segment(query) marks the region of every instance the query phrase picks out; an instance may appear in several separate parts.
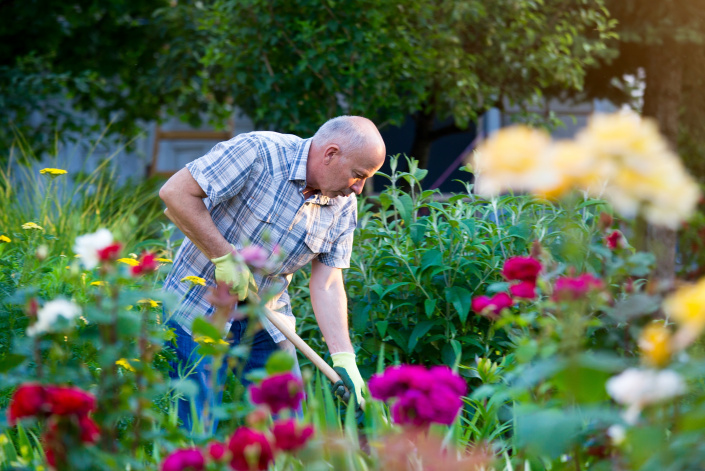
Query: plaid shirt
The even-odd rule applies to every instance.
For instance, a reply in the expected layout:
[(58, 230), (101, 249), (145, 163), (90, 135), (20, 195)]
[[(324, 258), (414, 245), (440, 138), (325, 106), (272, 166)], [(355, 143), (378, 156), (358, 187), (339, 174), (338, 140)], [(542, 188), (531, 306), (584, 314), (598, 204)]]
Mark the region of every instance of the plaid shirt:
[[(282, 260), (268, 271), (253, 273), (259, 290), (271, 289), (278, 293), (268, 303), (268, 307), (284, 315), (294, 330), (295, 324), (287, 289), (294, 272), (316, 258), (327, 266), (339, 268), (348, 268), (357, 218), (357, 201), (355, 196), (330, 198), (317, 194), (304, 200), (302, 192), (306, 186), (306, 167), (311, 140), (270, 132), (253, 132), (239, 135), (228, 141), (219, 143), (206, 155), (189, 163), (185, 166), (207, 195), (204, 202), (221, 234), (238, 249), (248, 244), (263, 246), (270, 255), (277, 244), (285, 255)], [(190, 324), (196, 316), (210, 316), (215, 310), (205, 299), (209, 288), (215, 285), (214, 276), (215, 266), (190, 240), (185, 239), (176, 256), (174, 264), (164, 283), (165, 290), (179, 295), (184, 299), (171, 318), (183, 326), (190, 334)], [(179, 280), (191, 274), (205, 279), (207, 286), (193, 286)], [(265, 327), (276, 343), (285, 340), (284, 336), (267, 320)]]

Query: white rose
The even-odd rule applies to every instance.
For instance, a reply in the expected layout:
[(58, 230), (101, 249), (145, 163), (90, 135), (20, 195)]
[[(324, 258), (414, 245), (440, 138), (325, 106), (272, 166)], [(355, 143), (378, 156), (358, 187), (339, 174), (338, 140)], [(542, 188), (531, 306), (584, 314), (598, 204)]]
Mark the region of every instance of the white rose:
[(684, 393), (686, 389), (685, 382), (679, 374), (671, 370), (650, 370), (630, 368), (619, 375), (611, 378), (607, 382), (606, 387), (609, 394), (616, 402), (627, 406), (624, 418), (626, 422), (632, 424), (636, 422), (639, 414), (645, 406), (664, 401)]
[(113, 236), (109, 230), (103, 228), (93, 233), (80, 236), (76, 238), (75, 244), (73, 249), (76, 254), (80, 256), (81, 262), (87, 270), (95, 268), (98, 264), (99, 260), (98, 255), (98, 251), (105, 248), (113, 243)]
[(62, 317), (69, 321), (81, 315), (81, 310), (79, 306), (72, 302), (61, 299), (57, 299), (46, 303), (38, 312), (36, 322), (27, 329), (27, 335), (32, 336), (51, 331), (58, 318)]

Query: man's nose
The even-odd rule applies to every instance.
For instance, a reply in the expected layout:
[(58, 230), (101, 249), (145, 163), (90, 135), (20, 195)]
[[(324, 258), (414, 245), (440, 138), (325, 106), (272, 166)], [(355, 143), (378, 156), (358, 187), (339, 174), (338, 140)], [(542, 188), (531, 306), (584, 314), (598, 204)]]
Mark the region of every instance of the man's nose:
[(366, 179), (361, 179), (354, 184), (350, 187), (356, 195), (360, 195), (364, 187), (364, 186)]

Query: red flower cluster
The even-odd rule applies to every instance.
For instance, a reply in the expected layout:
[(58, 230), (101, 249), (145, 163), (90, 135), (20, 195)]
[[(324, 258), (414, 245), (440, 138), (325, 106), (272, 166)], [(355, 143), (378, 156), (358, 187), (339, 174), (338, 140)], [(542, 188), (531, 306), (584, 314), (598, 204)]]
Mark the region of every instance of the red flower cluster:
[(9, 423), (13, 425), (21, 418), (36, 416), (47, 416), (54, 415), (63, 416), (74, 415), (80, 418), (84, 417), (90, 420), (87, 415), (95, 409), (96, 403), (94, 396), (78, 388), (54, 386), (45, 386), (34, 383), (25, 383), (18, 388), (13, 395), (8, 410)]
[(132, 276), (138, 276), (155, 271), (158, 267), (155, 254), (149, 253), (144, 253), (140, 259), (139, 264), (130, 268)]
[(303, 385), (300, 379), (291, 373), (284, 373), (266, 378), (259, 386), (255, 385), (250, 386), (250, 393), (251, 399), (254, 404), (266, 404), (270, 409), (275, 414), (283, 409), (288, 408), (295, 410), (298, 408), (303, 398)]
[(464, 380), (445, 366), (436, 366), (429, 370), (422, 366), (409, 365), (400, 366), (387, 368), (383, 374), (373, 376), (368, 384), (371, 395), (376, 398), (385, 401), (394, 397), (398, 398), (392, 409), (392, 414), (395, 422), (402, 424), (408, 424), (421, 427), (427, 427), (432, 423), (451, 424), (462, 407), (462, 398), (467, 392), (467, 386)]
[(206, 465), (206, 461), (202, 452), (198, 449), (192, 448), (180, 449), (175, 451), (166, 457), (162, 464), (161, 471), (203, 471)]
[(478, 314), (488, 317), (491, 319), (497, 319), (503, 309), (511, 307), (514, 303), (514, 298), (534, 299), (537, 295), (536, 290), (536, 280), (542, 268), (541, 262), (532, 257), (512, 257), (505, 262), (502, 272), (503, 276), (509, 281), (517, 282), (510, 286), (509, 290), (511, 295), (503, 292), (495, 294), (493, 297), (479, 296), (472, 299), (472, 310)]
[(592, 291), (602, 289), (604, 285), (603, 281), (588, 273), (575, 277), (561, 277), (556, 280), (554, 289), (553, 298), (556, 301), (571, 301), (583, 298)]
[(227, 446), (232, 455), (230, 463), (231, 468), (238, 471), (266, 470), (270, 463), (274, 461), (274, 455), (272, 447), (266, 435), (255, 430), (245, 427), (240, 427), (235, 432), (230, 439)]
[(78, 428), (80, 441), (84, 443), (94, 443), (99, 439), (100, 431), (96, 423), (90, 418), (89, 413), (95, 410), (96, 402), (95, 397), (80, 389), (72, 387), (46, 386), (34, 383), (27, 383), (20, 386), (13, 394), (8, 410), (9, 423), (13, 425), (20, 419), (28, 417), (40, 417), (49, 419), (49, 424), (43, 439), (48, 463), (52, 466), (56, 465), (56, 450), (61, 447), (62, 434), (66, 431), (65, 426), (69, 425), (72, 429)]

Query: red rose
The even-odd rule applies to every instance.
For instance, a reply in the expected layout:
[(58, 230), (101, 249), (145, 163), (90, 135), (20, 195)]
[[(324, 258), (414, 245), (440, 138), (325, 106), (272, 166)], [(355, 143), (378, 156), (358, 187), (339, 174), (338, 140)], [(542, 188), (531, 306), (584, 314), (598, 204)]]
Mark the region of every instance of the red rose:
[(523, 281), (510, 287), (510, 291), (511, 295), (518, 298), (533, 299), (537, 297), (536, 291), (536, 287), (535, 283), (527, 281)]
[(274, 461), (273, 451), (270, 443), (265, 435), (261, 433), (246, 427), (240, 427), (235, 432), (230, 439), (228, 443), (228, 448), (232, 454), (230, 465), (235, 471), (255, 471), (266, 470), (270, 464)]
[(210, 457), (217, 461), (219, 461), (224, 458), (225, 455), (228, 450), (225, 444), (217, 441), (216, 441), (209, 444), (207, 450)]
[(51, 413), (58, 415), (68, 415), (72, 414), (79, 415), (85, 415), (94, 410), (96, 406), (96, 400), (94, 396), (89, 393), (78, 388), (70, 387), (50, 386), (46, 388), (47, 396), (47, 400)]
[(43, 412), (47, 411), (47, 396), (45, 387), (39, 384), (33, 383), (25, 383), (17, 388), (11, 398), (8, 410), (8, 418), (10, 425), (14, 425), (18, 419), (35, 416)]
[(109, 261), (116, 260), (122, 247), (120, 243), (114, 243), (97, 251), (98, 257), (100, 261)]
[(205, 458), (200, 450), (191, 448), (193, 449), (180, 449), (175, 451), (166, 457), (162, 464), (161, 471), (203, 471), (205, 468)]
[(93, 443), (97, 442), (100, 436), (100, 430), (97, 424), (87, 415), (81, 415), (78, 420), (80, 429), (80, 438), (83, 443)]
[(250, 386), (250, 393), (253, 404), (264, 404), (268, 405), (273, 413), (277, 413), (284, 408), (288, 408), (295, 410), (298, 408), (303, 398), (303, 385), (300, 379), (291, 373), (283, 373), (266, 378), (259, 386), (255, 385)]
[(515, 280), (535, 283), (537, 277), (542, 268), (541, 262), (531, 257), (513, 257), (505, 261), (502, 273), (505, 278), (510, 281)]
[(140, 258), (139, 265), (131, 266), (131, 272), (133, 276), (138, 276), (147, 273), (155, 271), (158, 267), (155, 255), (150, 253), (146, 253)]
[(606, 237), (605, 240), (607, 247), (613, 250), (624, 247), (624, 236), (619, 230), (615, 230)]
[(314, 429), (310, 424), (302, 427), (297, 427), (297, 422), (293, 419), (276, 421), (272, 428), (272, 433), (275, 438), (275, 444), (278, 449), (286, 451), (291, 451), (299, 449), (303, 447), (307, 441), (313, 434)]

